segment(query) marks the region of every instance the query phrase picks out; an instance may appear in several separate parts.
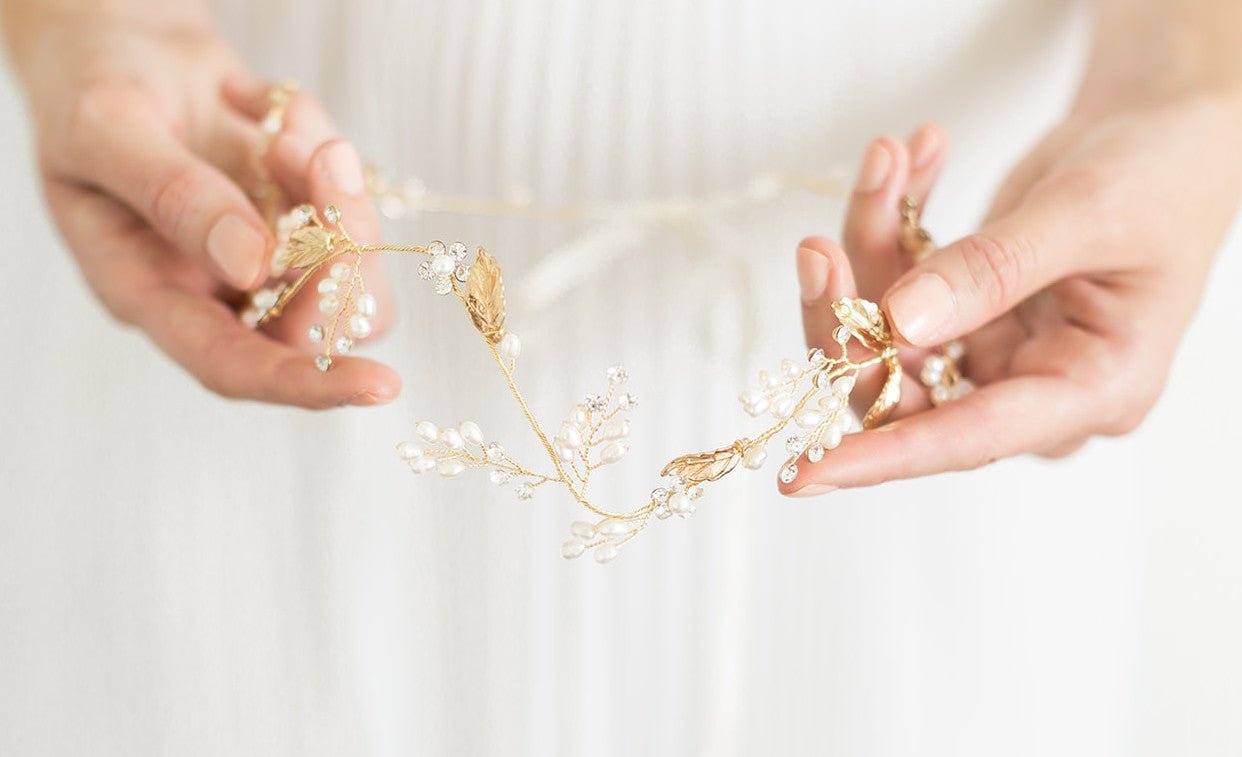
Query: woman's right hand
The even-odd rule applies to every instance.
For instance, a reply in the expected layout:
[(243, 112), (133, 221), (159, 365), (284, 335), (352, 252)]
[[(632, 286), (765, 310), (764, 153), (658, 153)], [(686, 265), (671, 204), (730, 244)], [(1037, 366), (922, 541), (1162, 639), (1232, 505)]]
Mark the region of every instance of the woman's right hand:
[[(32, 0), (6, 0), (2, 24), (14, 66), (28, 99), (37, 141), (39, 167), (51, 213), (91, 288), (115, 319), (136, 326), (210, 390), (225, 396), (314, 408), (384, 403), (397, 395), (401, 381), (389, 367), (358, 357), (338, 359), (332, 371), (321, 373), (301, 349), (312, 314), (296, 306), (267, 332), (247, 329), (233, 311), (243, 291), (264, 281), (275, 242), (247, 193), (260, 180), (253, 162), (269, 86), (253, 77), (212, 31), (210, 21), (196, 5), (135, 3), (132, 14), (112, 2), (106, 10), (46, 10)], [(338, 205), (349, 219), (351, 234), (363, 242), (378, 239), (377, 218), (365, 191), (360, 159), (312, 97), (298, 93), (287, 108), (284, 131), (272, 142), (266, 159), (269, 172), (293, 201)], [(367, 288), (389, 304), (379, 260), (367, 261)], [(392, 307), (382, 307), (379, 330), (391, 319)]]

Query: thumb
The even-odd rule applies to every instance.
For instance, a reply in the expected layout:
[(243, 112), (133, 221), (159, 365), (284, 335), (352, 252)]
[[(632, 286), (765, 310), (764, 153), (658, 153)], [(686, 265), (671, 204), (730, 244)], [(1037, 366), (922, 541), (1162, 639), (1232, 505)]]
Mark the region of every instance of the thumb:
[(902, 276), (886, 293), (883, 303), (897, 334), (912, 346), (929, 347), (962, 336), (997, 318), (1036, 292), (1075, 271), (1076, 253), (1091, 232), (1083, 228), (1079, 214), (1060, 212), (1052, 205), (1027, 206), (992, 222), (979, 231), (937, 251)]

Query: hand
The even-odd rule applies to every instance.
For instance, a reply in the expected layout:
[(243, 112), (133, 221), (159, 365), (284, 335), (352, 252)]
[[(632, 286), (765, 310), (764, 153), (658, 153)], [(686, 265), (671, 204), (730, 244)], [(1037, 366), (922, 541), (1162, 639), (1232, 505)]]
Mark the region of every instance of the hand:
[[(1222, 92), (1072, 119), (1048, 136), (1014, 171), (1002, 187), (982, 228), (911, 267), (896, 242), (902, 195), (924, 202), (944, 158), (945, 138), (937, 127), (924, 127), (906, 144), (884, 138), (870, 145), (845, 224), (845, 252), (821, 237), (805, 240), (797, 254), (807, 338), (810, 345), (827, 346), (835, 321), (828, 306), (831, 300), (856, 293), (881, 302), (901, 343), (923, 349), (963, 336), (966, 346), (965, 373), (981, 388), (960, 400), (929, 410), (925, 391), (909, 378), (892, 424), (850, 436), (818, 465), (800, 465), (800, 476), (781, 490), (787, 494), (806, 495), (953, 470), (971, 469), (1021, 452), (1057, 456), (1074, 451), (1092, 436), (1126, 434), (1138, 426), (1160, 394), (1178, 342), (1201, 296), (1211, 262), (1236, 209), (1242, 182), (1236, 143), (1242, 112), (1237, 96)], [(923, 352), (908, 350), (915, 374)], [(859, 386), (857, 397), (874, 397), (874, 388)]]
[[(399, 392), (400, 380), (388, 367), (360, 358), (341, 358), (326, 375), (296, 345), (310, 347), (304, 335), (315, 303), (297, 302), (268, 334), (245, 329), (233, 311), (242, 291), (264, 281), (274, 243), (264, 221), (245, 192), (259, 180), (253, 158), (259, 135), (258, 121), (267, 106), (267, 86), (249, 75), (203, 20), (186, 18), (129, 20), (114, 15), (33, 13), (20, 18), (30, 27), (16, 32), (26, 43), (12, 44), (15, 65), (30, 100), (37, 135), (40, 169), (52, 214), (92, 289), (115, 319), (136, 326), (209, 389), (224, 396), (319, 408), (347, 404), (363, 405), (389, 401)], [(363, 241), (377, 239), (377, 218), (364, 190), (357, 152), (338, 139), (331, 121), (311, 98), (299, 93), (287, 110), (285, 131), (271, 144), (266, 165), (293, 201), (337, 204), (347, 213), (351, 234)], [(386, 287), (378, 261), (368, 261), (367, 284), (387, 306)], [(392, 307), (381, 307), (380, 330), (391, 320)]]

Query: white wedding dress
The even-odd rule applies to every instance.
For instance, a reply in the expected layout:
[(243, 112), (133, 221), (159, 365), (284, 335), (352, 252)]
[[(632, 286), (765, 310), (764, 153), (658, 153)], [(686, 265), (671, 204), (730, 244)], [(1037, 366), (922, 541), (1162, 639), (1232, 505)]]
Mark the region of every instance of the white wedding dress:
[[(1238, 407), (1215, 408), (1220, 349), (1242, 325), (1229, 300), (1241, 267), (1236, 245), (1226, 251), (1162, 403), (1142, 431), (1123, 441), (1097, 441), (1068, 461), (1011, 460), (977, 471), (792, 502), (775, 494), (775, 465), (719, 483), (691, 519), (659, 522), (607, 566), (561, 560), (559, 546), (578, 508), (551, 488), (525, 503), (476, 474), (451, 481), (410, 475), (392, 453), (417, 420), (475, 420), (512, 450), (538, 451), (458, 305), (434, 296), (408, 261), (392, 261), (401, 325), (372, 351), (402, 372), (406, 390), (389, 408), (313, 413), (214, 398), (137, 334), (111, 325), (81, 282), (41, 208), (18, 97), (4, 88), (0, 116), (11, 148), (0, 153), (8, 246), (0, 387), (0, 755), (1090, 755), (1235, 754), (1242, 749), (1238, 494), (1221, 487), (1241, 445)], [(926, 220), (944, 240), (969, 231), (1007, 169), (1067, 105), (1086, 52), (1086, 14), (1075, 3), (1040, 0), (825, 2), (738, 0), (235, 2), (220, 4), (221, 29), (265, 76), (294, 76), (324, 100), (364, 155), (436, 189), (489, 198), (521, 186), (539, 201), (639, 201), (733, 189), (775, 170), (850, 174), (868, 137), (939, 119), (955, 137), (954, 155)], [(550, 422), (603, 383), (605, 367), (623, 361), (638, 398), (630, 457), (598, 479), (600, 499), (621, 505), (645, 496), (670, 456), (727, 442), (751, 426), (734, 399), (759, 369), (803, 352), (792, 257), (798, 238), (840, 229), (842, 202), (796, 192), (686, 224), (592, 225), (432, 214), (388, 225), (393, 240), (460, 239), (496, 252), (513, 296), (510, 321), (524, 339), (522, 378), (536, 414)]]

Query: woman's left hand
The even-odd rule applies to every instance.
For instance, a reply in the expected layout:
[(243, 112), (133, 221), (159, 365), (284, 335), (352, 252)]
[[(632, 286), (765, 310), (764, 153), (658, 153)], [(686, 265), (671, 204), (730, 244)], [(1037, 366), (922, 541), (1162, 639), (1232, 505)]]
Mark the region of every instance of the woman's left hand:
[[(944, 160), (947, 138), (938, 126), (922, 126), (907, 143), (883, 137), (869, 146), (845, 222), (844, 250), (823, 237), (804, 240), (797, 254), (807, 341), (813, 346), (828, 347), (836, 323), (829, 304), (840, 297), (857, 295), (881, 302), (907, 355), (919, 360), (922, 349), (963, 337), (966, 347), (964, 370), (979, 390), (940, 407), (929, 408), (925, 390), (909, 378), (893, 423), (849, 437), (817, 465), (801, 465), (798, 477), (780, 490), (799, 497), (946, 471), (969, 469), (1024, 452), (1055, 456), (1074, 451), (1093, 435), (1120, 435), (1136, 429), (1160, 395), (1179, 340), (1198, 304), (1215, 253), (1235, 213), (1242, 185), (1242, 95), (1220, 91), (1071, 119), (1050, 134), (1008, 177), (980, 230), (939, 250), (915, 266), (897, 244), (903, 195), (923, 204)], [(871, 387), (861, 384), (855, 395), (866, 398)]]

